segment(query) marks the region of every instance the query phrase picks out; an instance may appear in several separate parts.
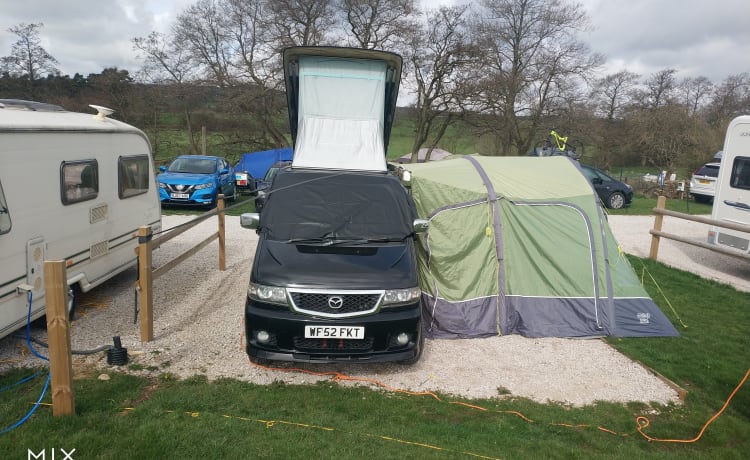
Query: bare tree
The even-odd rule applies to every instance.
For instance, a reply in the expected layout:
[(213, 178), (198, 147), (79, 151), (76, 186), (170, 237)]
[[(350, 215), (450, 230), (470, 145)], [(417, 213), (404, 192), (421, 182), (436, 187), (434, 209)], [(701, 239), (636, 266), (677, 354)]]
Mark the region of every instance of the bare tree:
[(411, 153), (411, 162), (417, 162), (419, 149), (431, 138), (431, 142), (426, 159), (445, 133), (447, 128), (459, 111), (460, 92), (463, 87), (460, 73), (467, 68), (472, 56), (465, 27), (466, 5), (457, 7), (444, 7), (428, 12), (422, 25), (411, 32), (409, 46), (406, 52), (406, 69), (415, 88), (415, 136)]
[(399, 49), (406, 35), (417, 27), (415, 23), (415, 17), (417, 10), (414, 0), (339, 0), (337, 6), (343, 17), (343, 25), (346, 29), (345, 32), (351, 33), (351, 37), (347, 37), (348, 44), (354, 46), (367, 49)]
[(611, 121), (618, 117), (622, 116), (624, 108), (631, 103), (632, 92), (640, 77), (638, 74), (623, 70), (616, 73), (608, 75), (596, 81), (593, 88), (591, 95), (593, 101), (599, 114)]
[(680, 94), (682, 102), (688, 110), (688, 114), (692, 116), (696, 114), (699, 109), (703, 106), (709, 98), (713, 90), (713, 85), (709, 79), (703, 76), (692, 78), (686, 78), (682, 80), (678, 86), (677, 90)]
[[(138, 37), (131, 39), (138, 58), (143, 61), (143, 66), (138, 75), (141, 81), (160, 86), (160, 91), (153, 93), (165, 98), (169, 98), (176, 101), (185, 118), (186, 129), (193, 153), (198, 153), (200, 149), (193, 121), (193, 111), (197, 103), (195, 87), (197, 78), (196, 71), (197, 64), (183, 46), (173, 38), (154, 31), (146, 37)], [(152, 129), (155, 137), (154, 146), (157, 154), (159, 149), (158, 137), (159, 133), (158, 119), (160, 107), (168, 104), (150, 104), (153, 123)]]
[(642, 104), (646, 107), (654, 109), (662, 107), (674, 101), (674, 98), (677, 85), (675, 77), (676, 69), (663, 69), (651, 75), (645, 82), (646, 88), (643, 98)]
[(220, 0), (199, 0), (178, 15), (176, 23), (173, 28), (174, 42), (179, 43), (191, 53), (191, 58), (200, 64), (204, 77), (222, 86), (229, 84), (231, 77), (230, 70), (231, 50), (228, 43), (229, 39), (224, 8), (227, 2)]
[(32, 24), (21, 23), (7, 30), (19, 38), (12, 46), (10, 55), (0, 58), (0, 68), (14, 76), (27, 76), (30, 81), (35, 81), (47, 74), (59, 75), (59, 69), (55, 66), (59, 62), (43, 48), (40, 43), (39, 32), (44, 23), (30, 23)]
[(577, 38), (577, 33), (588, 28), (588, 19), (580, 4), (569, 3), (564, 0), (482, 0), (474, 27), (482, 48), (484, 75), (479, 85), (480, 95), (476, 101), (476, 108), (493, 117), (492, 128), (498, 135), (499, 153), (505, 155), (529, 150), (544, 118), (567, 97), (566, 90), (578, 87), (573, 81), (584, 77), (603, 61), (600, 55), (591, 53), (586, 45)]
[(750, 74), (746, 73), (740, 73), (726, 78), (720, 85), (716, 86), (711, 98), (711, 101), (708, 108), (710, 124), (723, 130), (725, 129), (731, 118), (743, 113), (750, 113)]
[(274, 30), (275, 36), (271, 38), (283, 47), (292, 46), (313, 46), (327, 43), (329, 33), (335, 22), (332, 0), (269, 0), (265, 6), (269, 14), (268, 24)]

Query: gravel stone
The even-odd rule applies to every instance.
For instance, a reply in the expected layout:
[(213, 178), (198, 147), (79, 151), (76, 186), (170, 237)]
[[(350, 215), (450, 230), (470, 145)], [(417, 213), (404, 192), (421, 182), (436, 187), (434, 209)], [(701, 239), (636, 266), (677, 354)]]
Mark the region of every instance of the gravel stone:
[[(226, 272), (218, 271), (218, 244), (213, 242), (154, 282), (154, 341), (141, 343), (139, 323), (134, 321), (136, 269), (130, 269), (81, 297), (78, 315), (71, 327), (71, 340), (74, 350), (86, 350), (112, 343), (113, 336), (119, 336), (129, 355), (129, 365), (119, 367), (106, 364), (106, 353), (74, 357), (74, 372), (96, 374), (111, 369), (147, 376), (171, 373), (183, 378), (202, 374), (211, 380), (225, 377), (262, 384), (280, 381), (292, 384), (307, 384), (332, 379), (343, 385), (369, 385), (414, 392), (432, 392), (462, 398), (527, 398), (540, 402), (554, 402), (570, 406), (592, 405), (598, 401), (658, 403), (679, 403), (678, 392), (652, 372), (618, 352), (601, 339), (527, 338), (516, 335), (479, 339), (427, 340), (423, 358), (413, 366), (394, 364), (307, 364), (273, 363), (274, 369), (256, 366), (249, 361), (243, 347), (243, 310), (247, 284), (257, 239), (255, 232), (240, 227), (238, 217), (226, 216)], [(663, 239), (658, 259), (667, 264), (750, 291), (750, 267), (738, 259)], [(625, 252), (645, 257), (648, 253), (653, 216), (610, 216), (609, 220), (616, 238)], [(217, 230), (216, 219), (209, 219), (167, 243), (153, 253), (153, 266), (159, 267), (191, 248)], [(38, 365), (39, 361), (25, 350), (25, 341), (10, 336), (0, 340), (0, 372), (9, 367)], [(664, 230), (704, 241), (707, 230), (699, 224), (666, 217)], [(163, 228), (167, 229), (192, 219), (189, 215), (163, 216)], [(31, 331), (34, 337), (46, 340), (44, 327), (35, 324)]]

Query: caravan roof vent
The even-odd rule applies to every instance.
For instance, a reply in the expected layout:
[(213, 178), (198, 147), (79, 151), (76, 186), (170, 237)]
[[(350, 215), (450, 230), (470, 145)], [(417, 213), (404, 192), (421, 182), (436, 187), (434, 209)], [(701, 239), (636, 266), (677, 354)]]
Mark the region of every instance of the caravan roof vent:
[(95, 115), (95, 118), (102, 120), (114, 112), (114, 110), (109, 108), (97, 105), (93, 105), (91, 104), (88, 106), (98, 111), (97, 115)]

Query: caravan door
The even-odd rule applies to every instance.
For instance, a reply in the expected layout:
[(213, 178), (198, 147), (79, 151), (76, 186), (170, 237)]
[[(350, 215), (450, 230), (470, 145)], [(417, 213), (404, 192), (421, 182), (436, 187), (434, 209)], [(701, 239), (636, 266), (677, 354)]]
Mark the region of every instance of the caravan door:
[[(729, 126), (726, 137), (712, 213), (712, 218), (715, 220), (750, 226), (750, 116), (742, 116), (733, 120)], [(743, 232), (731, 229), (717, 227), (712, 229), (709, 238), (710, 242), (723, 246), (728, 246), (746, 254), (750, 251), (750, 233)]]

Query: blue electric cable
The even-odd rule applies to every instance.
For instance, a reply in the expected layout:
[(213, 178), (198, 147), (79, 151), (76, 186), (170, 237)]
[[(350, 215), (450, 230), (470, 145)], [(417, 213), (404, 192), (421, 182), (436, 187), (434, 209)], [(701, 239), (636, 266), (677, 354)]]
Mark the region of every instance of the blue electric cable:
[(48, 358), (38, 353), (34, 348), (31, 341), (30, 325), (31, 321), (31, 315), (33, 295), (30, 289), (28, 292), (28, 298), (29, 306), (27, 315), (26, 336), (27, 343), (29, 348), (34, 355), (42, 360), (49, 361)]
[(41, 402), (44, 397), (49, 385), (51, 377), (51, 373), (48, 373), (46, 381), (42, 391), (38, 399), (30, 411), (21, 419), (17, 422), (10, 426), (0, 431), (0, 435), (8, 432), (16, 428), (24, 423), (32, 416), (39, 406)]
[[(51, 373), (48, 372), (47, 378), (41, 393), (38, 399), (30, 411), (18, 421), (12, 425), (0, 431), (0, 435), (4, 434), (16, 428), (26, 422), (34, 413), (38, 408), (47, 391), (51, 378)], [(36, 352), (32, 345), (30, 337), (31, 337), (30, 332), (31, 315), (33, 296), (31, 290), (28, 293), (28, 300), (29, 304), (27, 316), (26, 335), (27, 343), (30, 349), (35, 356), (46, 361), (50, 361), (48, 358)], [(25, 382), (38, 375), (38, 373), (17, 383), (18, 384)], [(15, 384), (10, 387), (17, 385)]]

